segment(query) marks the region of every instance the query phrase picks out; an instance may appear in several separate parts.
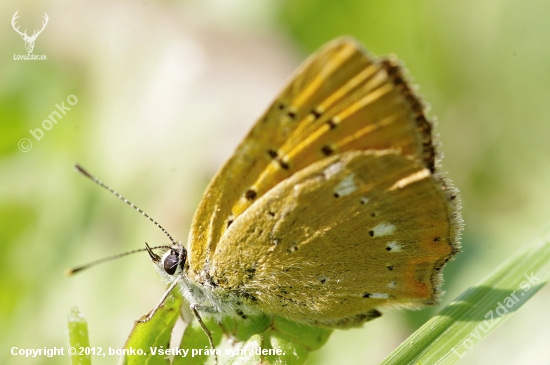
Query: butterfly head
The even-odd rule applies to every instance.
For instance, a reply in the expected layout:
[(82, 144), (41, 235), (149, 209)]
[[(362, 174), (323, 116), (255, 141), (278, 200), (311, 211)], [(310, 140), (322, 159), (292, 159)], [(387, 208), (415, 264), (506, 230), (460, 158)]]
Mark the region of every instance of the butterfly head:
[(187, 251), (179, 242), (171, 246), (164, 246), (159, 249), (162, 250), (160, 255), (156, 254), (146, 243), (146, 249), (150, 257), (152, 262), (162, 276), (167, 278), (170, 280), (179, 275), (183, 272), (186, 263), (187, 255)]

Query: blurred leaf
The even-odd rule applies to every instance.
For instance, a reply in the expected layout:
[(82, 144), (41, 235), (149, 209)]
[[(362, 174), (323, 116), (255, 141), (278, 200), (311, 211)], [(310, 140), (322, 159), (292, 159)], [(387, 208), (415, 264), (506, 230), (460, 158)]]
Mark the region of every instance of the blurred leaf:
[(177, 290), (173, 290), (166, 300), (163, 306), (159, 308), (151, 320), (145, 323), (136, 323), (125, 345), (124, 349), (129, 351), (128, 356), (125, 356), (121, 362), (128, 365), (138, 364), (161, 365), (171, 364), (164, 354), (156, 351), (153, 355), (152, 349), (158, 350), (162, 348), (166, 349), (169, 348), (172, 329), (178, 318), (183, 299)]
[(433, 38), (422, 39), (417, 35), (427, 25), (417, 20), (424, 18), (425, 2), (414, 2), (399, 0), (390, 0), (382, 2), (370, 1), (344, 0), (337, 1), (325, 0), (304, 0), (300, 1), (284, 0), (281, 4), (278, 16), (279, 20), (298, 41), (310, 52), (332, 39), (344, 35), (351, 35), (362, 41), (369, 50), (386, 52), (387, 47), (397, 43), (411, 49), (418, 49), (420, 42), (431, 42)]
[(9, 325), (3, 321), (9, 321), (17, 307), (17, 304), (28, 288), (29, 284), (22, 276), (16, 275), (19, 263), (14, 257), (13, 250), (17, 250), (21, 242), (18, 238), (26, 232), (29, 228), (36, 224), (37, 218), (36, 212), (31, 208), (21, 204), (17, 205), (9, 203), (0, 207), (0, 268), (9, 274), (0, 275), (0, 296), (2, 299), (0, 302), (0, 321), (3, 327)]
[(498, 268), (475, 286), (468, 289), (447, 306), (412, 335), (387, 357), (382, 364), (451, 364), (462, 358), (472, 347), (503, 323), (547, 283), (550, 277), (550, 236), (546, 236), (543, 242), (515, 256)]

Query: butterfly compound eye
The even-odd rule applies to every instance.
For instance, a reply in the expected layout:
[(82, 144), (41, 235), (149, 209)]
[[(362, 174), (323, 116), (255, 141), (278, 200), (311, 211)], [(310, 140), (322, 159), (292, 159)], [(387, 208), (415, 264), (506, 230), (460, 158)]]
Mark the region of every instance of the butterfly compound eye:
[(173, 275), (176, 271), (178, 264), (178, 255), (176, 254), (171, 254), (167, 256), (166, 256), (163, 263), (164, 268), (165, 272), (169, 274), (169, 275)]

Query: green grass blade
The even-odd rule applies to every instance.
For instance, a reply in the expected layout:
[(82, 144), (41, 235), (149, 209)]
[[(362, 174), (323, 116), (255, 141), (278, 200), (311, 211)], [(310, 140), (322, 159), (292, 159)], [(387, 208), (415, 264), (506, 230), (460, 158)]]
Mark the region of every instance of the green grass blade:
[(475, 286), (468, 289), (426, 323), (406, 340), (383, 361), (382, 365), (399, 364), (452, 364), (463, 357), (471, 348), (508, 319), (512, 315), (527, 301), (546, 284), (550, 276), (550, 239), (548, 235), (541, 243), (513, 257), (498, 268)]
[(80, 349), (89, 349), (90, 347), (88, 332), (87, 322), (83, 316), (80, 313), (76, 307), (73, 307), (68, 317), (68, 323), (69, 343), (71, 348), (76, 350), (76, 354), (70, 354), (71, 362), (72, 365), (91, 365), (91, 353), (85, 354), (86, 351), (80, 351)]

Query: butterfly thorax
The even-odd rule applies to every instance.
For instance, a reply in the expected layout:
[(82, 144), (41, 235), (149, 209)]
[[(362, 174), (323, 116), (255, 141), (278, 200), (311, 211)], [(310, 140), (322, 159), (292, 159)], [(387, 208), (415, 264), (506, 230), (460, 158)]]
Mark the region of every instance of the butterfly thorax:
[(260, 310), (255, 310), (250, 306), (243, 299), (233, 293), (218, 287), (216, 283), (209, 277), (204, 275), (200, 276), (194, 275), (187, 260), (187, 252), (180, 242), (165, 251), (161, 256), (154, 254), (151, 257), (154, 266), (166, 282), (171, 283), (178, 278), (180, 278), (180, 286), (182, 293), (190, 305), (196, 305), (200, 312), (218, 317), (226, 315), (243, 318), (260, 314)]

